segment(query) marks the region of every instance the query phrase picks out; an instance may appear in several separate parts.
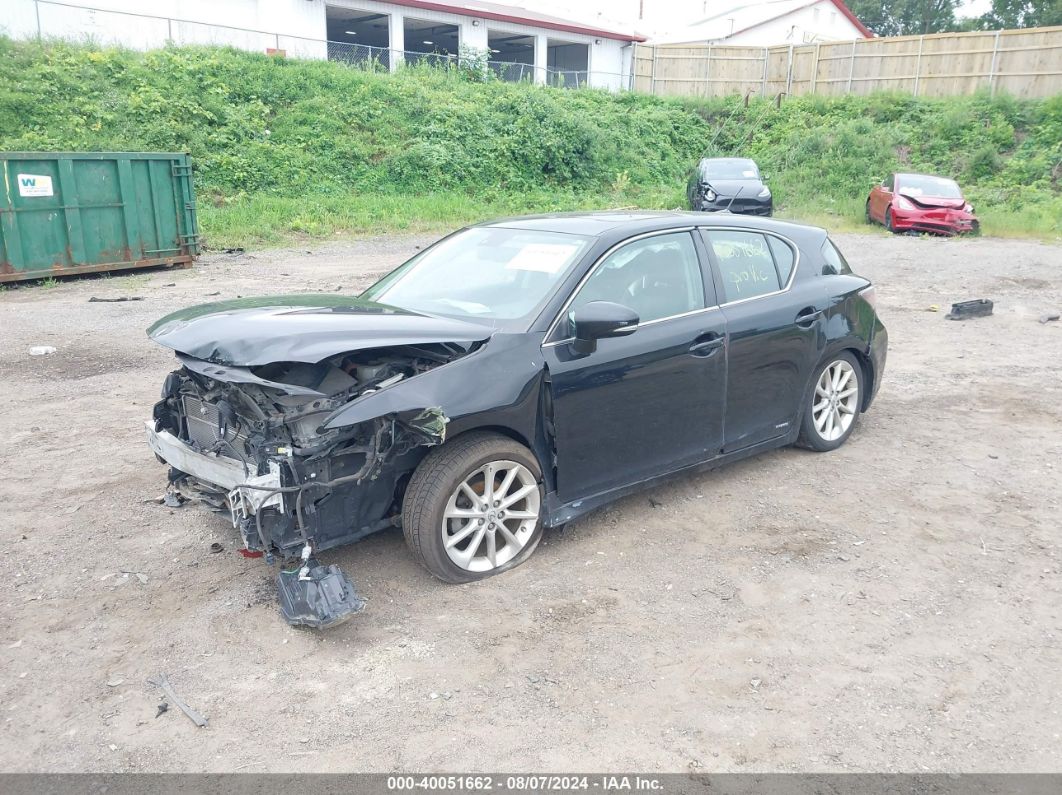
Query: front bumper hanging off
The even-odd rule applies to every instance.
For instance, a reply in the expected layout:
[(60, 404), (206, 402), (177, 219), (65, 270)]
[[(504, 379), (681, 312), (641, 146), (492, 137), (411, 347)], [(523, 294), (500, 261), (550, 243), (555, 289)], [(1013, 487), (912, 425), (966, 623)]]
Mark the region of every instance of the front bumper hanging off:
[[(272, 461), (265, 475), (251, 475), (242, 462), (222, 456), (210, 455), (195, 450), (168, 431), (156, 429), (153, 420), (145, 423), (149, 447), (165, 462), (178, 471), (226, 492), (233, 527), (240, 530), (246, 547), (266, 551), (268, 562), (273, 560), (267, 539), (250, 535), (259, 526), (258, 519), (263, 508), (273, 507), (282, 513), (286, 511), (289, 491), (282, 486), (279, 465)], [(277, 578), (278, 596), (281, 613), (289, 624), (323, 629), (343, 623), (364, 608), (365, 602), (357, 593), (353, 582), (336, 565), (322, 566), (312, 555), (312, 548), (308, 540), (302, 550), (301, 564), (294, 568), (282, 566)]]

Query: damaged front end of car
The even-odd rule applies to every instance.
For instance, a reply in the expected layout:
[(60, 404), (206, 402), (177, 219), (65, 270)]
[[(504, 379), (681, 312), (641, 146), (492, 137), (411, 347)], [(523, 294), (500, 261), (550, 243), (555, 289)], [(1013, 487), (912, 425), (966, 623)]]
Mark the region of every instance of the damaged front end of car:
[[(365, 606), (352, 581), (336, 566), (321, 566), (315, 554), (399, 524), (401, 489), (426, 450), (445, 441), (448, 420), (441, 407), (427, 406), (390, 412), (345, 425), (333, 417), (350, 404), (471, 353), (479, 343), (471, 340), (406, 342), (401, 334), (393, 339), (367, 340), (400, 343), (360, 348), (345, 335), (350, 330), (340, 313), (332, 347), (353, 347), (318, 360), (234, 364), (238, 360), (256, 361), (244, 348), (253, 345), (256, 316), (243, 318), (252, 331), (235, 345), (218, 344), (216, 318), (156, 324), (149, 333), (157, 341), (176, 348), (180, 367), (168, 375), (147, 427), (148, 442), (159, 460), (169, 465), (170, 497), (197, 501), (230, 518), (249, 554), (281, 565), (277, 580), (281, 610), (289, 624), (322, 628), (344, 622)], [(206, 350), (191, 340), (188, 325), (199, 326), (194, 335), (209, 339), (213, 362), (190, 354)], [(311, 359), (322, 351), (320, 333), (313, 344), (287, 354)], [(335, 322), (333, 309), (315, 311), (314, 326)], [(223, 314), (228, 326), (239, 312)]]

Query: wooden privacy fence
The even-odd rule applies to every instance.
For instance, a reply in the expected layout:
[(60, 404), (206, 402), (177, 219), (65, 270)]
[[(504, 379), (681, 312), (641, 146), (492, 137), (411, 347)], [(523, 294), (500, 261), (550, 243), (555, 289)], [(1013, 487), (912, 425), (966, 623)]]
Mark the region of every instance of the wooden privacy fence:
[(635, 51), (633, 89), (661, 95), (704, 96), (757, 93), (764, 96), (812, 94), (835, 95), (890, 90), (934, 97), (972, 94), (980, 88), (1024, 98), (1040, 98), (1062, 93), (1062, 27), (880, 38), (796, 46), (753, 47), (700, 44), (638, 45)]

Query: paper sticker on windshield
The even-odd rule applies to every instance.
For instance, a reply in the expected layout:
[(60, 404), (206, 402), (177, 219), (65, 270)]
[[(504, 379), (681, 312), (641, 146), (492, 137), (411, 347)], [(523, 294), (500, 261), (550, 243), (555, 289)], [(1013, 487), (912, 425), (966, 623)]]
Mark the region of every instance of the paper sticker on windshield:
[(567, 244), (529, 244), (521, 249), (506, 265), (506, 269), (510, 269), (541, 272), (552, 274), (558, 273), (570, 260), (578, 246)]
[(754, 178), (757, 176), (755, 170), (746, 170), (742, 172), (742, 173), (745, 178)]

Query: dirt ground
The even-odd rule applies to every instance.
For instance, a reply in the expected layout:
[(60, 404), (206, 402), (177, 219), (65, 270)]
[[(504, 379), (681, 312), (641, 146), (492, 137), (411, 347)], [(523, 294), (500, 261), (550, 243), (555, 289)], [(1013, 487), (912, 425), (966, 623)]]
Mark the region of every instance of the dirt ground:
[[(166, 476), (145, 445), (143, 422), (174, 359), (143, 334), (150, 322), (173, 309), (216, 299), (275, 292), (359, 290), (429, 240), (394, 236), (319, 248), (205, 256), (193, 269), (76, 280), (0, 292), (0, 583), (0, 769), (7, 771), (957, 771), (1060, 771), (1062, 636), (1059, 520), (1062, 480), (1062, 323), (1037, 323), (1042, 312), (1062, 309), (1062, 247), (1007, 240), (939, 240), (875, 235), (838, 237), (857, 271), (875, 280), (892, 347), (881, 395), (846, 446), (830, 455), (785, 449), (631, 497), (551, 534), (526, 566), (476, 585), (445, 586), (420, 569), (395, 530), (323, 557), (351, 574), (370, 603), (356, 620), (324, 634), (288, 628), (277, 614), (270, 568), (243, 558), (229, 523), (195, 506), (172, 510), (156, 503)], [(174, 708), (156, 718), (161, 693), (145, 680), (165, 671), (178, 694), (210, 719), (200, 730)], [(944, 320), (949, 302), (981, 297), (996, 301), (995, 316), (961, 322)], [(91, 297), (141, 296), (136, 303), (88, 303)], [(36, 344), (57, 347), (51, 356), (29, 356)]]

